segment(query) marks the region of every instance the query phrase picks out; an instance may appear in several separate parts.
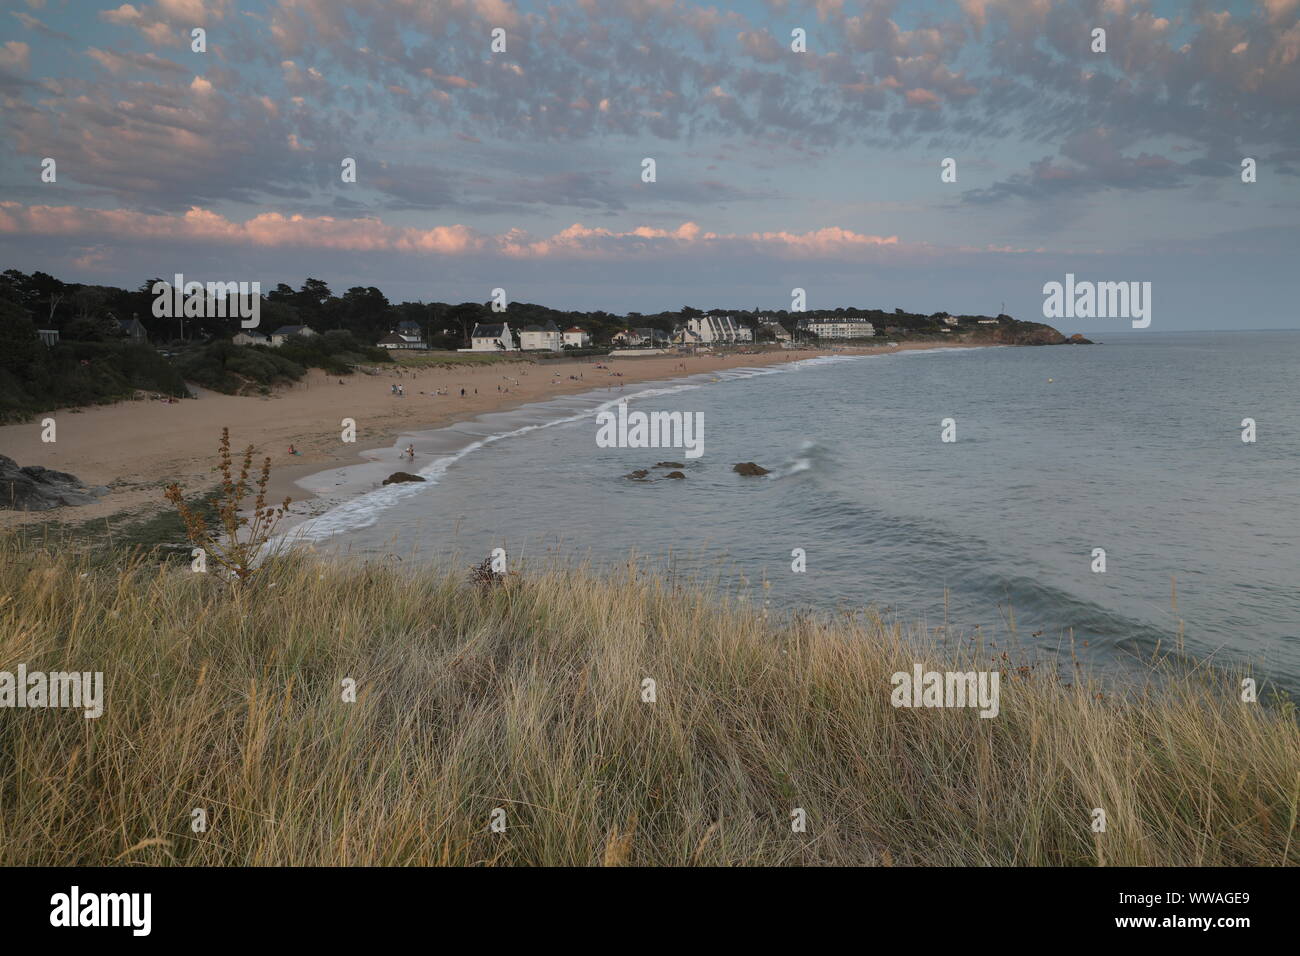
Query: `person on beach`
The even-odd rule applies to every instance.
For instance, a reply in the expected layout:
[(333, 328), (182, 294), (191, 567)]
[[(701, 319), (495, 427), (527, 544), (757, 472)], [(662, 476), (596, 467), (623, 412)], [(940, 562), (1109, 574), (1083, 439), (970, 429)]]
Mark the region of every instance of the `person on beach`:
[(412, 460), (415, 456), (415, 452), (412, 444), (408, 444), (404, 454)]

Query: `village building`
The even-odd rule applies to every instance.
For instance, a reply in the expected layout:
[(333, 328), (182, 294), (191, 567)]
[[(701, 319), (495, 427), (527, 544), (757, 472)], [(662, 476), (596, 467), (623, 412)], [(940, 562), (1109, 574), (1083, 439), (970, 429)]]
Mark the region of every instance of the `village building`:
[(117, 324), (128, 341), (140, 344), (145, 344), (148, 340), (147, 331), (141, 322), (134, 316), (129, 320), (118, 320)]
[(377, 347), (389, 350), (426, 350), (428, 347), (421, 336), (405, 334), (401, 332), (392, 332), (375, 343)]
[(471, 334), (471, 351), (491, 351), (514, 350), (515, 346), (512, 334), (507, 323), (498, 324), (476, 324)]
[(776, 318), (769, 316), (762, 316), (758, 318), (759, 326), (773, 335), (776, 341), (781, 342), (786, 342), (791, 340), (792, 336)]
[(245, 346), (258, 345), (269, 346), (271, 341), (269, 336), (254, 329), (242, 329), (232, 337), (233, 344), (240, 346)]
[(663, 331), (647, 327), (623, 329), (611, 338), (615, 344), (633, 347), (664, 345), (668, 344), (670, 340), (669, 335)]
[(429, 346), (424, 339), (423, 332), (419, 323), (413, 320), (402, 320), (396, 328), (379, 340), (376, 345), (387, 350), (427, 350)]
[(583, 330), (575, 326), (563, 331), (562, 336), (562, 347), (586, 348), (591, 345), (592, 340), (590, 334)]
[(870, 338), (875, 336), (874, 325), (863, 317), (845, 316), (837, 316), (828, 318), (806, 318), (798, 320), (797, 329), (802, 332), (815, 334), (819, 339), (847, 339)]
[(693, 345), (732, 344), (754, 341), (752, 330), (738, 322), (734, 317), (727, 315), (719, 316), (707, 315), (701, 317), (688, 319), (686, 323), (674, 330), (672, 340), (679, 343)]
[(277, 347), (294, 337), (311, 337), (318, 334), (307, 325), (286, 325), (280, 327), (271, 333), (270, 340), (271, 345)]
[(552, 351), (557, 352), (562, 350), (562, 335), (558, 327), (553, 321), (548, 321), (545, 326), (531, 325), (526, 327), (520, 331), (519, 340), (520, 349), (526, 351)]

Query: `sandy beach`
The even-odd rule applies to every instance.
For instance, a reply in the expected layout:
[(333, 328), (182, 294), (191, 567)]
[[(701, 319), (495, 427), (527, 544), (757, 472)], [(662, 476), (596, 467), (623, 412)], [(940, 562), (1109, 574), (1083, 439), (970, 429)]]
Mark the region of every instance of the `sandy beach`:
[[(198, 398), (169, 404), (151, 399), (49, 413), (57, 422), (57, 442), (42, 443), (40, 420), (0, 427), (0, 450), (21, 465), (37, 465), (74, 474), (89, 486), (105, 485), (111, 490), (96, 504), (36, 513), (0, 511), (0, 527), (45, 520), (82, 521), (123, 514), (147, 514), (164, 506), (163, 487), (177, 480), (189, 494), (211, 488), (221, 428), (229, 426), (233, 448), (256, 447), (258, 461), (268, 455), (272, 462), (272, 501), (290, 497), (300, 503), (313, 496), (295, 482), (310, 474), (361, 461), (362, 451), (391, 445), (403, 431), (437, 427), (561, 395), (617, 385), (669, 379), (727, 368), (756, 367), (830, 354), (829, 350), (774, 350), (748, 354), (725, 353), (581, 359), (416, 369), (397, 365), (375, 367), (378, 374), (355, 374), (341, 379), (314, 368), (299, 383), (268, 396), (232, 396), (203, 391)], [(954, 346), (939, 342), (838, 350), (846, 354), (876, 354), (890, 351)], [(356, 420), (356, 443), (343, 444), (340, 433), (344, 417)], [(405, 397), (392, 395), (392, 385), (401, 384)]]

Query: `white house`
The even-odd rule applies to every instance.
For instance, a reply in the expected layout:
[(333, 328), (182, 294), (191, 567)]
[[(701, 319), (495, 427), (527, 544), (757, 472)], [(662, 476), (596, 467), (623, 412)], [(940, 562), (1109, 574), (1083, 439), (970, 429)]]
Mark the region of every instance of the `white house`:
[(612, 337), (613, 343), (629, 346), (651, 346), (667, 344), (670, 337), (662, 331), (647, 327), (621, 330)]
[(814, 333), (819, 339), (850, 339), (875, 337), (874, 325), (862, 317), (845, 316), (841, 317), (800, 319), (796, 327), (801, 331)]
[(946, 326), (958, 326), (958, 318), (946, 313), (940, 315), (940, 319)]
[(562, 347), (569, 347), (584, 348), (590, 346), (592, 340), (590, 335), (583, 330), (575, 326), (563, 331), (562, 336)]
[(378, 347), (390, 350), (424, 350), (428, 348), (421, 335), (400, 332), (393, 332), (382, 338), (376, 343)]
[(316, 332), (306, 325), (288, 325), (280, 327), (270, 334), (270, 345), (278, 347), (293, 337), (299, 336), (304, 338), (315, 336)]
[(519, 348), (526, 351), (533, 350), (558, 352), (562, 350), (562, 334), (553, 321), (548, 321), (545, 326), (531, 325), (526, 327), (520, 331), (519, 340)]
[(516, 347), (507, 322), (499, 324), (476, 324), (471, 334), (471, 351), (493, 351), (512, 350)]
[(685, 344), (731, 344), (754, 341), (752, 330), (741, 324), (731, 316), (706, 316), (688, 319), (685, 325), (677, 328), (674, 333), (673, 340)]
[(234, 335), (232, 339), (233, 344), (242, 346), (255, 345), (270, 345), (272, 340), (265, 334), (252, 329), (242, 329)]

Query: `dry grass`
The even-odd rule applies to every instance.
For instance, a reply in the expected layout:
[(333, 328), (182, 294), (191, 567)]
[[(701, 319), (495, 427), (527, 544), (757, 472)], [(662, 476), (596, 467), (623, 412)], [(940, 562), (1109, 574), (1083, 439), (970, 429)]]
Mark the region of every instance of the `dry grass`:
[[(208, 575), (145, 565), (95, 569), (71, 557), (19, 550), (0, 541), (0, 669), (103, 670), (107, 689), (105, 715), (94, 721), (73, 710), (0, 710), (0, 864), (377, 865), (417, 864), (634, 865), (661, 864), (1293, 865), (1300, 739), (1291, 709), (1241, 703), (1229, 677), (1173, 676), (1118, 699), (1081, 680), (1068, 688), (1051, 676), (1004, 677), (999, 718), (981, 720), (974, 711), (893, 709), (889, 676), (919, 660), (939, 670), (992, 666), (986, 653), (925, 647), (872, 618), (778, 625), (704, 590), (679, 590), (630, 568), (602, 579), (583, 572), (525, 573), (496, 588), (470, 586), (468, 575), (325, 564), (309, 557), (279, 563), (239, 589)], [(1106, 808), (1107, 832), (1090, 832), (1091, 808)], [(487, 829), (494, 807), (507, 811), (504, 834)], [(790, 812), (807, 810), (808, 832), (791, 832)], [(657, 702), (640, 700), (645, 676), (657, 682)], [(190, 830), (195, 807), (208, 813), (207, 832)], [(357, 702), (342, 700), (342, 679), (357, 680)]]

